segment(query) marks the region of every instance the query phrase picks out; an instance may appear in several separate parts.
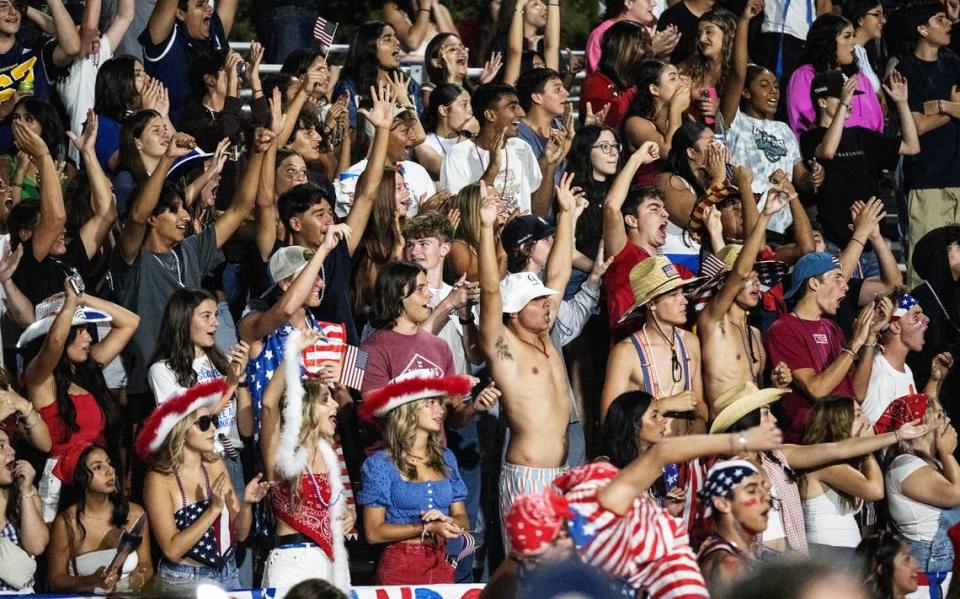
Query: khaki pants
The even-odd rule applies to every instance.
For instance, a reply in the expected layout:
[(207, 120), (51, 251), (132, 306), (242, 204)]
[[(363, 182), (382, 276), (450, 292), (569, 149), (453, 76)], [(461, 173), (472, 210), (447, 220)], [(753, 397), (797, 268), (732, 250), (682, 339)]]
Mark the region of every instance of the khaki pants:
[(937, 189), (919, 189), (910, 191), (908, 195), (909, 233), (909, 257), (907, 261), (907, 282), (909, 287), (915, 287), (921, 282), (914, 272), (912, 265), (912, 258), (915, 245), (925, 234), (934, 229), (946, 225), (960, 222), (960, 187)]

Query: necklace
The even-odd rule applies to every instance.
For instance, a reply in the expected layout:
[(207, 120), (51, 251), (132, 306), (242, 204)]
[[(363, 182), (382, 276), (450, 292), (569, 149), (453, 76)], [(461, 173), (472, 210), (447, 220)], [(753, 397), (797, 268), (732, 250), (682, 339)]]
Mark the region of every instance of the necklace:
[[(679, 383), (682, 379), (682, 367), (676, 351), (676, 347), (678, 334), (674, 327), (672, 339), (669, 339), (663, 332), (654, 318), (654, 324), (658, 333), (670, 347), (671, 353), (671, 374), (674, 383)], [(646, 341), (645, 324), (643, 332)], [(651, 347), (651, 361), (653, 358), (653, 352)]]
[[(509, 159), (509, 151), (506, 150), (506, 146), (504, 146), (504, 157), (503, 180), (503, 184), (500, 192), (499, 199), (503, 201), (510, 174)], [(481, 176), (489, 166), (489, 160), (486, 168), (484, 167), (479, 147), (475, 141), (474, 146), (475, 152), (481, 167)]]
[[(665, 394), (659, 383), (658, 368), (656, 363), (653, 349), (646, 333), (646, 324), (644, 324), (640, 332), (642, 338), (642, 342), (648, 351), (651, 369), (650, 374), (652, 379), (651, 386), (654, 392), (655, 399), (666, 397), (672, 394), (673, 386), (671, 386), (670, 393)], [(672, 371), (674, 385), (679, 382), (681, 377), (676, 372), (679, 368), (679, 362), (676, 357), (674, 346), (671, 343), (673, 373)]]
[[(831, 362), (832, 347), (826, 353), (819, 342), (817, 342), (816, 337), (817, 335), (821, 335), (826, 338), (828, 336), (824, 333), (815, 333), (807, 324), (794, 310), (791, 314), (795, 317), (811, 338), (813, 344), (817, 349), (818, 354), (822, 361), (820, 365), (821, 370), (826, 368)], [(827, 339), (828, 348), (829, 346), (829, 339)]]
[(518, 336), (517, 338), (522, 342), (527, 345), (533, 348), (544, 356), (549, 359), (550, 358), (549, 354), (545, 351), (545, 343), (541, 340), (542, 347), (533, 344), (523, 339)]
[[(748, 323), (746, 326), (746, 331), (738, 324), (731, 321), (731, 324), (736, 328), (739, 333), (742, 345), (746, 354), (749, 354), (750, 360), (749, 368), (753, 379), (756, 384), (761, 388), (760, 379), (760, 358), (755, 354), (754, 347), (753, 332)], [(756, 364), (756, 370), (754, 367)]]
[(172, 269), (165, 264), (156, 253), (151, 252), (151, 254), (160, 266), (166, 271), (175, 270), (178, 283), (181, 288), (185, 287), (182, 276), (179, 258), (175, 250), (171, 252), (174, 258), (174, 269)]
[(322, 304), (324, 299), (326, 286), (326, 279), (325, 270), (323, 264), (321, 264), (320, 271), (321, 280), (323, 281), (323, 285), (321, 287), (319, 297), (319, 304)]
[(952, 327), (956, 330), (957, 328), (952, 319), (949, 313), (944, 306), (941, 301), (938, 295), (928, 280), (924, 283), (931, 293), (933, 297), (939, 308), (945, 317)]
[[(323, 507), (328, 508), (336, 504), (340, 500), (342, 493), (338, 492), (337, 496), (333, 498), (330, 502), (324, 500), (317, 480), (309, 465), (307, 465), (306, 468), (309, 480), (316, 494), (318, 501)], [(331, 475), (328, 472), (328, 477)]]

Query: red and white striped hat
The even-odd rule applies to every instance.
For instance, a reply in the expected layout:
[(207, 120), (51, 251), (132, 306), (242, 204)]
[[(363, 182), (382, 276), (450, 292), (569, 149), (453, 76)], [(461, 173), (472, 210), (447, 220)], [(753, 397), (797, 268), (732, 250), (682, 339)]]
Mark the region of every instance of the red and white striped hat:
[(370, 392), (358, 409), (359, 416), (368, 422), (385, 416), (394, 409), (404, 404), (421, 399), (443, 396), (461, 396), (470, 392), (472, 385), (470, 377), (463, 375), (457, 375), (438, 377), (428, 370), (413, 370), (395, 378), (382, 388)]
[(140, 459), (146, 461), (149, 456), (157, 452), (162, 446), (170, 433), (178, 422), (202, 407), (212, 408), (220, 399), (227, 388), (225, 379), (221, 378), (191, 387), (179, 395), (172, 397), (158, 406), (154, 410), (146, 420), (136, 439), (135, 446), (135, 452)]

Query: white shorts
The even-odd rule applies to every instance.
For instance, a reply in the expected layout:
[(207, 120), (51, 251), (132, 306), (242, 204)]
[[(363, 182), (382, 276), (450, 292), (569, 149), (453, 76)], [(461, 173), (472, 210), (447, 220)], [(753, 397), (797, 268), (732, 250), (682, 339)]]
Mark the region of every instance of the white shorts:
[(317, 578), (333, 582), (334, 576), (334, 564), (323, 550), (313, 544), (274, 548), (268, 556), (264, 569), (261, 587), (265, 589), (270, 588), (275, 589), (274, 599), (282, 599), (293, 586), (305, 580)]

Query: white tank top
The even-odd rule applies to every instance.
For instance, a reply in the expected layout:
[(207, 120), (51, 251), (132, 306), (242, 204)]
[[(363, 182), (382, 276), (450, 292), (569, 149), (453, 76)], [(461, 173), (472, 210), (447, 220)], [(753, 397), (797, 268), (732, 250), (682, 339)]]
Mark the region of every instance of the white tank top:
[(858, 500), (857, 509), (848, 509), (841, 503), (839, 494), (828, 486), (826, 492), (813, 498), (803, 501), (803, 508), (806, 532), (808, 543), (844, 547), (856, 547), (861, 541), (860, 529), (856, 521), (855, 515), (859, 510), (862, 502)]

